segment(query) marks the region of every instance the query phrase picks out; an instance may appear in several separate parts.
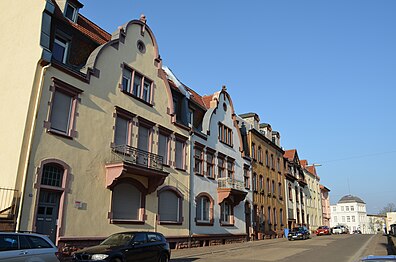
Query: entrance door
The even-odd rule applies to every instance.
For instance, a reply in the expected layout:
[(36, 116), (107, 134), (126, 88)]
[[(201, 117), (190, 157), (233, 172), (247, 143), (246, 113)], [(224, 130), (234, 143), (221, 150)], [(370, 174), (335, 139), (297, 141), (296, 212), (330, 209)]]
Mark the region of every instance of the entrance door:
[(41, 190), (40, 192), (37, 212), (36, 223), (36, 231), (41, 234), (48, 235), (51, 240), (55, 243), (56, 240), (57, 224), (59, 206), (59, 202), (61, 193), (59, 192), (55, 192), (51, 191)]
[(254, 239), (251, 239), (251, 233), (252, 235), (251, 228), (251, 208), (250, 203), (246, 202), (245, 205), (245, 214), (246, 228), (246, 232), (248, 241)]

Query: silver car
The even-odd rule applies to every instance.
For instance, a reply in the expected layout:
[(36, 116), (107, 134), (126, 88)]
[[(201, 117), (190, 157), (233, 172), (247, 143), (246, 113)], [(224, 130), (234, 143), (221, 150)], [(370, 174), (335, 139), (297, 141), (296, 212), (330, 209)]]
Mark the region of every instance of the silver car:
[(43, 235), (31, 233), (20, 233), (4, 232), (0, 232), (0, 261), (15, 262), (32, 262), (30, 261), (39, 262), (59, 262), (57, 255), (58, 249), (48, 237)]

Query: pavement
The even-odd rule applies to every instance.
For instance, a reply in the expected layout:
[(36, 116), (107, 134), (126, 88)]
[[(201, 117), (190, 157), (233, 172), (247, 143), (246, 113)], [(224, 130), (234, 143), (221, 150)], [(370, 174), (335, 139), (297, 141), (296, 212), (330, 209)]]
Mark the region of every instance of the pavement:
[[(210, 246), (186, 249), (172, 250), (171, 258), (174, 262), (182, 258), (190, 258), (199, 256), (207, 254), (213, 254), (232, 250), (245, 249), (253, 246), (257, 246), (266, 245), (264, 246), (273, 245), (276, 247), (277, 243), (288, 240), (285, 238), (279, 238), (277, 239), (272, 239), (260, 240), (249, 242), (229, 244), (214, 246)], [(375, 255), (379, 256), (384, 255), (390, 255), (395, 254), (396, 249), (394, 243), (396, 244), (396, 237), (389, 237), (385, 235), (380, 234), (376, 234), (371, 237), (356, 255), (356, 257), (362, 257), (370, 255)], [(317, 236), (313, 236), (314, 239)]]

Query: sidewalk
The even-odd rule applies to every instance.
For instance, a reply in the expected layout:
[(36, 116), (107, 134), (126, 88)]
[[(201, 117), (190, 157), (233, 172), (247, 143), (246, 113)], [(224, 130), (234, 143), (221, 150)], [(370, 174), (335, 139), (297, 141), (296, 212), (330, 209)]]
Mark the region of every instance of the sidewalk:
[(176, 250), (172, 250), (171, 259), (185, 258), (189, 258), (202, 255), (209, 254), (219, 253), (228, 251), (233, 250), (243, 249), (247, 247), (256, 246), (266, 245), (267, 246), (271, 245), (275, 245), (280, 242), (285, 241), (289, 241), (285, 238), (279, 238), (275, 239), (258, 240), (249, 242), (239, 243), (227, 244), (215, 246), (209, 246), (193, 248), (180, 249)]
[(395, 237), (388, 236), (380, 234), (377, 234), (373, 236), (373, 237), (366, 247), (363, 251), (362, 256), (364, 257), (369, 255), (382, 256), (391, 255), (395, 255), (395, 248), (394, 244), (396, 239)]

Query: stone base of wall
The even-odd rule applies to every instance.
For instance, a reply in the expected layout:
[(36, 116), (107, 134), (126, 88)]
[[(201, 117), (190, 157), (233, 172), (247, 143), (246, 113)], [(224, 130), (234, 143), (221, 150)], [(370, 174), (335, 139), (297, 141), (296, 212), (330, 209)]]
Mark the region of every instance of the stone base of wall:
[(14, 220), (0, 218), (0, 231), (13, 232), (15, 232), (16, 228), (16, 222), (15, 224)]

